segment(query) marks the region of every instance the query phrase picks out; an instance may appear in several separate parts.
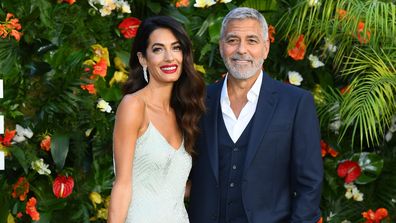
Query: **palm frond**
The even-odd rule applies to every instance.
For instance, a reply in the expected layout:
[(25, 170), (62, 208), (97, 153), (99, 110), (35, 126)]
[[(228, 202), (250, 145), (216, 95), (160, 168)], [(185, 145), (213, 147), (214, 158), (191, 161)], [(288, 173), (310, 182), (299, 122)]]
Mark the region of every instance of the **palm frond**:
[(349, 129), (352, 128), (352, 145), (357, 135), (361, 144), (366, 143), (368, 146), (379, 145), (384, 133), (384, 127), (389, 126), (392, 116), (396, 111), (396, 70), (394, 66), (396, 62), (396, 57), (391, 57), (383, 50), (379, 53), (372, 49), (364, 50), (356, 47), (354, 51), (355, 56), (348, 58), (343, 71), (343, 75), (355, 77), (349, 87), (350, 91), (346, 94), (340, 110), (341, 118), (344, 124), (340, 140), (344, 137)]

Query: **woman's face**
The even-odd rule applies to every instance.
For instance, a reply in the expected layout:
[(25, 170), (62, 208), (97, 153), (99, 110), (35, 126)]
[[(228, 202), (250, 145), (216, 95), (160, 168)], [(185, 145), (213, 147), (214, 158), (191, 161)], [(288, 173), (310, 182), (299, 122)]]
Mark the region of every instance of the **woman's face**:
[(150, 76), (149, 81), (162, 82), (168, 83), (177, 81), (181, 74), (182, 70), (183, 53), (182, 52), (181, 46), (178, 40), (170, 30), (165, 28), (160, 28), (153, 31), (150, 36), (148, 42), (148, 46), (146, 50), (146, 59), (140, 53), (139, 59), (142, 65), (146, 65)]

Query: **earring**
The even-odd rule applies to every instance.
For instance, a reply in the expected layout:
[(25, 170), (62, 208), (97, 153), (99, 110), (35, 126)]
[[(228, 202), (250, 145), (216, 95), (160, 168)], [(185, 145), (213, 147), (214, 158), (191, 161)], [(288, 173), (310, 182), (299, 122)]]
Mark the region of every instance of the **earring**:
[(143, 66), (143, 75), (146, 82), (148, 83), (148, 79), (147, 68), (146, 66)]

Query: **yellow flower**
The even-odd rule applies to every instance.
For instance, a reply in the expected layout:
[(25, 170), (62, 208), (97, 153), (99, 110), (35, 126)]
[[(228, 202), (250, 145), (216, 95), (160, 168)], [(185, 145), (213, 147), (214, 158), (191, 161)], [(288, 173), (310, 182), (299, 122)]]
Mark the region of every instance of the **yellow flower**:
[(109, 84), (110, 84), (111, 87), (114, 83), (123, 83), (128, 79), (128, 75), (125, 73), (121, 71), (116, 71), (114, 74), (113, 78), (111, 79)]
[(124, 72), (128, 72), (126, 70), (126, 66), (124, 62), (123, 62), (121, 58), (116, 56), (114, 59), (114, 64), (116, 69)]
[(84, 60), (83, 65), (92, 66), (96, 64), (96, 62), (94, 60), (90, 59), (85, 61)]
[(194, 64), (194, 68), (199, 72), (204, 73), (202, 74), (206, 74), (206, 72), (203, 66), (204, 65), (200, 65)]
[(96, 217), (99, 219), (103, 219), (107, 220), (108, 213), (108, 209), (104, 208), (102, 208), (98, 210), (97, 213)]
[(103, 202), (102, 198), (100, 194), (96, 192), (91, 192), (89, 196), (89, 198), (91, 201), (95, 209), (96, 209), (96, 204), (101, 204)]
[(107, 48), (103, 47), (99, 44), (95, 44), (90, 47), (93, 49), (94, 53), (93, 59), (95, 62), (99, 62), (102, 58), (106, 59), (107, 65), (108, 66), (110, 66), (109, 53)]
[(108, 196), (107, 196), (104, 203), (105, 208), (108, 208), (110, 204), (110, 198), (112, 197)]
[(11, 213), (9, 213), (7, 219), (7, 223), (15, 223), (14, 218)]

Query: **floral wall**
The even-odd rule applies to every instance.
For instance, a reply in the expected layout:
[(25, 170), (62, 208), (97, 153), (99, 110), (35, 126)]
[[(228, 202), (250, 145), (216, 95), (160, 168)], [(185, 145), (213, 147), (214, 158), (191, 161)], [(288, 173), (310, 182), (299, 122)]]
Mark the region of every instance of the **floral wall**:
[(4, 117), (4, 133), (0, 133), (0, 152), (4, 157), (5, 169), (0, 171), (0, 222), (106, 222), (109, 197), (113, 180), (112, 133), (116, 108), (122, 96), (121, 88), (127, 77), (130, 48), (139, 25), (143, 19), (153, 15), (169, 15), (183, 24), (193, 41), (195, 66), (209, 84), (221, 78), (226, 71), (218, 50), (219, 33), (222, 19), (229, 10), (238, 6), (252, 7), (263, 13), (269, 24), (270, 54), (263, 68), (269, 75), (278, 80), (311, 91), (314, 96), (322, 132), (321, 146), (325, 172), (321, 206), (323, 222), (396, 222), (396, 94), (396, 1), (340, 0), (293, 0), (289, 1), (229, 0), (1, 0), (0, 6), (0, 77), (4, 84), (3, 96), (0, 100), (0, 115)]

